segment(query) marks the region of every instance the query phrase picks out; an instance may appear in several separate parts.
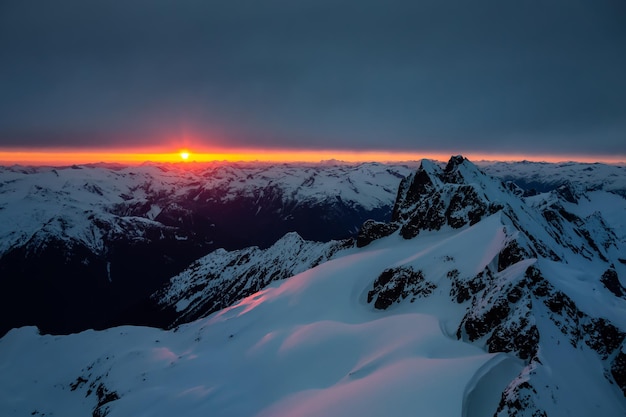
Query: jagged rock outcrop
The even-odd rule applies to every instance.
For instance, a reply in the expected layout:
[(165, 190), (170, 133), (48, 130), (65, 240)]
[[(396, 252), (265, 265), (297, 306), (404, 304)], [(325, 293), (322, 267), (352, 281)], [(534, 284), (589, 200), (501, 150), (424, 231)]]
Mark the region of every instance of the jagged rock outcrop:
[(368, 292), (367, 299), (368, 303), (374, 302), (375, 309), (386, 309), (392, 304), (408, 298), (412, 303), (418, 298), (428, 297), (436, 287), (436, 285), (426, 280), (422, 272), (409, 267), (400, 267), (384, 270), (374, 283), (374, 288)]
[[(344, 415), (356, 404), (363, 415), (362, 397), (374, 397), (372, 415), (399, 401), (403, 404), (392, 415), (426, 414), (443, 400), (455, 405), (442, 415), (521, 417), (623, 415), (626, 408), (626, 303), (622, 279), (626, 274), (624, 232), (610, 225), (621, 223), (598, 208), (596, 197), (575, 185), (529, 194), (485, 175), (463, 157), (453, 157), (445, 168), (425, 161), (410, 181), (402, 182), (391, 224), (369, 222), (363, 229), (361, 246), (380, 238), (373, 247), (353, 248), (353, 242), (312, 243), (290, 233), (269, 249), (217, 250), (194, 264), (156, 296), (174, 315), (173, 326), (228, 306), (214, 315), (167, 332), (143, 327), (122, 328), (57, 337), (37, 335), (35, 329), (17, 329), (0, 341), (8, 374), (4, 386), (12, 388), (14, 378), (20, 392), (46, 392), (34, 408), (27, 397), (3, 408), (16, 415), (54, 413), (82, 404), (82, 414), (118, 414), (143, 401), (161, 396), (166, 379), (169, 398), (206, 412), (272, 415), (284, 410), (309, 411), (308, 404), (320, 405), (341, 397)], [(107, 377), (99, 382), (91, 373), (89, 345), (102, 351), (97, 374)], [(54, 352), (62, 370), (56, 378), (47, 372), (48, 352)], [(41, 408), (55, 394), (63, 395), (55, 411)], [(305, 271), (281, 285), (271, 282)], [(614, 197), (601, 193), (600, 200), (615, 203)], [(272, 374), (281, 386), (265, 384)], [(438, 378), (437, 395), (428, 398)], [(270, 393), (280, 393), (269, 402), (264, 402)], [(240, 402), (248, 404), (248, 409), (236, 409)], [(195, 372), (198, 365), (211, 372)], [(304, 183), (317, 182), (313, 174)], [(225, 398), (232, 402), (219, 410)], [(261, 402), (250, 406), (250, 398)], [(414, 394), (422, 395), (417, 405)]]
[(373, 241), (389, 235), (398, 230), (399, 226), (394, 223), (387, 223), (375, 221), (370, 219), (365, 222), (360, 229), (356, 239), (356, 243), (357, 247), (364, 247)]
[(620, 282), (616, 270), (613, 268), (609, 268), (601, 275), (600, 281), (604, 286), (616, 296), (622, 298), (626, 298), (626, 288), (623, 287)]
[[(543, 383), (546, 370), (556, 350), (586, 352), (597, 360), (598, 372), (604, 375), (607, 386), (616, 385), (626, 395), (626, 355), (624, 349), (626, 322), (599, 315), (600, 308), (593, 306), (596, 301), (586, 301), (582, 308), (567, 291), (569, 264), (575, 264), (597, 282), (592, 289), (603, 288), (602, 299), (617, 297), (620, 301), (626, 298), (626, 290), (620, 281), (615, 267), (625, 246), (599, 212), (583, 215), (577, 214), (577, 205), (589, 200), (584, 191), (573, 184), (565, 183), (550, 193), (528, 195), (485, 174), (463, 157), (452, 157), (444, 169), (429, 161), (424, 161), (416, 172), (401, 182), (389, 228), (399, 228), (400, 235), (407, 239), (414, 238), (424, 231), (470, 228), (492, 215), (497, 214), (504, 236), (498, 243), (480, 242), (467, 243), (474, 245), (499, 245), (496, 254), (479, 274), (469, 274), (461, 268), (451, 268), (441, 277), (432, 281), (432, 287), (448, 292), (450, 302), (465, 306), (465, 313), (458, 318), (456, 337), (478, 345), (490, 352), (506, 352), (519, 358), (527, 367), (504, 391), (496, 416), (542, 416), (553, 415), (542, 398), (559, 396), (559, 386)], [(385, 309), (408, 298), (405, 275), (408, 266), (400, 266), (392, 270), (386, 270), (374, 283), (367, 300), (377, 309)], [(423, 291), (419, 296), (430, 297), (433, 291)], [(604, 265), (604, 273), (593, 273), (600, 268)]]
[(469, 225), (473, 225), (487, 215), (493, 214), (502, 208), (498, 202), (487, 200), (482, 183), (473, 181), (486, 175), (460, 155), (451, 158), (444, 170), (432, 162), (424, 160), (416, 172), (402, 180), (392, 215), (392, 221), (401, 224), (400, 233), (403, 237), (409, 239), (416, 236), (421, 230), (440, 230), (444, 225), (456, 229)]

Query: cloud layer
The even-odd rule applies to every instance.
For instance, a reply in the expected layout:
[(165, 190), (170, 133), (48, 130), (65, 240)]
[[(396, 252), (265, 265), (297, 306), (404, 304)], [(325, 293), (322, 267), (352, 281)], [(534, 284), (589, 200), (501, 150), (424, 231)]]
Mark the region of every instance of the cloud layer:
[(120, 2), (69, 0), (36, 3), (11, 0), (0, 4), (0, 146), (64, 146), (149, 145), (189, 136), (215, 146), (413, 150), (472, 150), (501, 152), (626, 154), (626, 27), (623, 23), (626, 7), (622, 1), (573, 2), (569, 1), (384, 1), (268, 1), (132, 0)]

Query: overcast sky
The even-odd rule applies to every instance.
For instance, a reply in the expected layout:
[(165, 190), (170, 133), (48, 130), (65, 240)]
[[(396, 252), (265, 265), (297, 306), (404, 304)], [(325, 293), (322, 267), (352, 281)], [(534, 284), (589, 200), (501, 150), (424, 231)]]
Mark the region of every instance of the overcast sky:
[(151, 145), (169, 143), (185, 136), (204, 140), (207, 145), (240, 147), (374, 149), (416, 151), (422, 150), (602, 154), (626, 154), (626, 3), (622, 0), (426, 1), (418, 0), (352, 1), (330, 0), (176, 0), (89, 1), (85, 0), (1, 0), (0, 5), (0, 147)]

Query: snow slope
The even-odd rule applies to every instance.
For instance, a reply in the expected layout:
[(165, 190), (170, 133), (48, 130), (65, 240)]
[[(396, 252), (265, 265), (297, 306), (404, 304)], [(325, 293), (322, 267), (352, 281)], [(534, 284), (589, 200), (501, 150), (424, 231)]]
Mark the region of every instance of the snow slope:
[(190, 267), (171, 279), (169, 283), (152, 296), (163, 309), (171, 308), (175, 310), (174, 318), (168, 327), (194, 320), (229, 306), (235, 302), (266, 287), (272, 281), (285, 279), (325, 262), (335, 256), (337, 252), (353, 246), (352, 240), (323, 242), (305, 242), (295, 231), (287, 234), (273, 245), (265, 250), (254, 247), (228, 252), (223, 249), (219, 249), (193, 263)]
[[(425, 251), (442, 240), (438, 235), (415, 241), (403, 241), (397, 238), (328, 262), (267, 288), (216, 314), (169, 332), (146, 328), (124, 327), (98, 332), (89, 331), (67, 336), (39, 336), (33, 327), (13, 330), (0, 340), (1, 364), (0, 414), (5, 415), (83, 415), (93, 411), (111, 416), (143, 415), (158, 416), (182, 415), (251, 416), (295, 415), (306, 416), (360, 415), (365, 416), (420, 414), (448, 416), (478, 416), (484, 408), (495, 410), (499, 398), (481, 385), (504, 389), (510, 378), (522, 368), (518, 361), (503, 354), (488, 354), (476, 347), (450, 338), (444, 333), (436, 316), (406, 308), (390, 313), (374, 311), (366, 302), (366, 293), (376, 275), (388, 266)], [(105, 394), (98, 396), (98, 387), (102, 392), (118, 398), (107, 403)], [(474, 262), (473, 269), (480, 269), (480, 262)]]
[[(486, 175), (468, 161), (454, 156), (444, 169), (427, 161), (401, 183), (391, 225), (361, 248), (344, 248), (327, 257), (331, 259), (285, 280), (276, 281), (233, 305), (194, 322), (167, 331), (138, 327), (122, 327), (62, 336), (39, 335), (33, 327), (12, 330), (0, 340), (0, 415), (22, 415), (167, 416), (171, 415), (262, 416), (394, 416), (417, 415), (450, 416), (623, 416), (626, 412), (626, 291), (621, 282), (626, 266), (620, 260), (626, 247), (600, 212), (589, 213), (584, 194), (565, 189), (523, 199), (516, 189)], [(225, 270), (217, 253), (198, 262), (190, 273), (173, 279), (179, 291), (217, 270)], [(241, 280), (253, 268), (273, 258), (271, 249), (221, 253), (235, 267), (244, 257), (257, 258), (241, 262)], [(323, 246), (309, 246), (292, 234), (284, 239), (303, 248), (304, 264)], [(277, 244), (274, 254), (289, 253), (285, 244)], [(193, 291), (178, 300), (194, 302)], [(296, 260), (288, 255), (286, 265), (299, 266)]]

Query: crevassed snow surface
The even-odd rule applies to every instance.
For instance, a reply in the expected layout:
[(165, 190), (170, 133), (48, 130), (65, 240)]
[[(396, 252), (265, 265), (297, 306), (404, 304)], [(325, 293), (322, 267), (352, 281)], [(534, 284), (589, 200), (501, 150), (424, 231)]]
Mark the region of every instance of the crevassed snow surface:
[[(459, 318), (463, 309), (447, 309), (448, 303), (437, 303), (431, 296), (425, 304), (400, 304), (386, 311), (375, 311), (365, 300), (373, 280), (385, 269), (396, 264), (418, 264), (429, 281), (446, 281), (442, 257), (452, 253), (456, 263), (476, 272), (492, 261), (492, 253), (477, 253), (475, 240), (491, 241), (503, 238), (499, 214), (461, 232), (426, 233), (408, 242), (394, 235), (376, 242), (364, 250), (353, 249), (343, 256), (269, 287), (214, 315), (171, 331), (134, 327), (123, 327), (63, 336), (38, 335), (35, 327), (13, 330), (0, 340), (0, 416), (40, 415), (84, 416), (100, 406), (98, 413), (108, 412), (110, 417), (135, 415), (156, 416), (280, 416), (397, 416), (414, 415), (475, 417), (494, 414), (502, 391), (523, 365), (507, 354), (488, 354), (479, 348), (448, 336), (445, 321)], [(448, 291), (438, 289), (445, 298)]]

